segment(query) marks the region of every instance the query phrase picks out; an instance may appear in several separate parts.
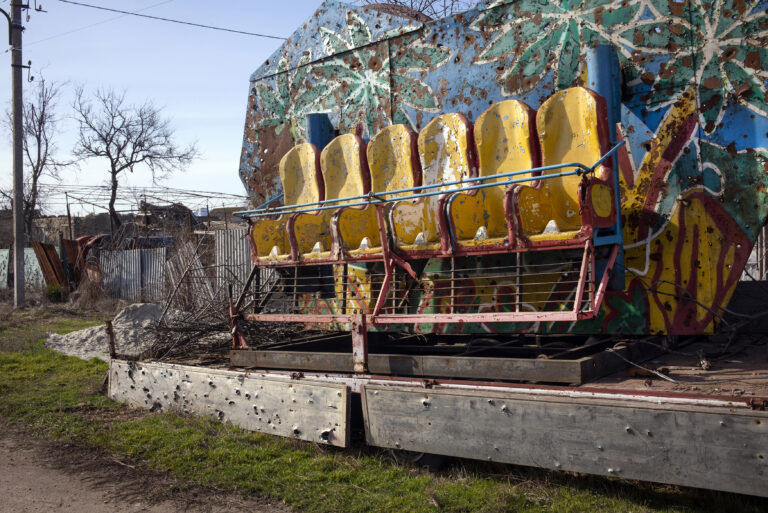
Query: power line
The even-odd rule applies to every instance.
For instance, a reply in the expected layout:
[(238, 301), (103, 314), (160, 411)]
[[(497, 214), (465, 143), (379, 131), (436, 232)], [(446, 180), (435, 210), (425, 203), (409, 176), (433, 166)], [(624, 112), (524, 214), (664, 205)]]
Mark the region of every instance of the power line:
[(282, 40), (287, 40), (287, 38), (264, 34), (244, 31), (191, 22), (167, 18), (143, 14), (136, 12), (126, 11), (78, 2), (70, 0), (59, 0), (60, 2), (101, 10), (139, 17), (191, 26), (208, 29), (254, 36)]
[[(26, 46), (34, 45), (43, 42), (68, 35), (90, 28), (117, 20), (127, 16), (127, 14), (121, 14), (121, 15), (113, 17), (91, 24), (60, 33), (49, 36), (42, 39), (27, 43)], [(175, 0), (166, 0), (134, 11), (137, 13), (151, 9), (174, 1)]]
[[(238, 199), (248, 199), (249, 196), (231, 193), (211, 191), (205, 191), (186, 189), (180, 189), (162, 186), (147, 187), (143, 186), (132, 186), (126, 185), (118, 187), (118, 193), (122, 192), (145, 193), (165, 193), (211, 199), (229, 198)], [(111, 185), (89, 185), (79, 184), (49, 183), (41, 182), (37, 185), (42, 188), (50, 188), (54, 194), (62, 190), (78, 190), (100, 191), (111, 192)]]

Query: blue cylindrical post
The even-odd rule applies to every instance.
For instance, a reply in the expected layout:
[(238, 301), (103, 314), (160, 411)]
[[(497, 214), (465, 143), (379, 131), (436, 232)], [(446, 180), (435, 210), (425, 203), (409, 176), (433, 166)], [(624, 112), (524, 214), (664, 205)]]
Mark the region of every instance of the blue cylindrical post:
[(306, 118), (306, 135), (307, 141), (315, 145), (320, 151), (334, 138), (334, 129), (327, 114), (323, 113), (309, 113)]
[[(621, 72), (616, 49), (613, 45), (601, 44), (587, 49), (586, 59), (588, 82), (588, 87), (600, 95), (606, 100), (609, 134), (609, 138), (612, 145), (616, 143), (616, 127), (621, 118)], [(617, 216), (615, 227), (597, 230), (595, 234), (595, 245), (614, 244), (622, 244), (610, 283), (610, 288), (624, 290), (625, 284), (624, 259), (621, 214), (619, 170), (618, 159), (614, 156), (612, 160), (612, 168), (613, 182), (615, 189), (615, 205)]]
[(621, 88), (621, 72), (615, 47), (607, 44), (602, 44), (587, 49), (586, 59), (588, 78), (588, 87), (605, 98), (608, 110), (608, 122), (611, 142), (615, 144), (616, 134), (616, 125), (620, 120)]

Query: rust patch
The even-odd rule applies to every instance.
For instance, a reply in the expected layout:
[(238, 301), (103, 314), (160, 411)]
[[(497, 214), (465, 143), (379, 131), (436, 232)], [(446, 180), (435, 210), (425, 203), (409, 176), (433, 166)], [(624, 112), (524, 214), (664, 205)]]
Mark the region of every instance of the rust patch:
[[(705, 88), (710, 89), (716, 89), (720, 87), (722, 82), (720, 78), (713, 76), (711, 76), (704, 80), (702, 84)], [(703, 105), (702, 106), (702, 110), (708, 110)]]
[(754, 51), (748, 53), (745, 57), (744, 62), (745, 66), (757, 70), (762, 70), (762, 66), (759, 51)]
[(262, 202), (278, 193), (274, 188), (279, 181), (278, 165), (284, 154), (288, 152), (295, 143), (290, 128), (290, 123), (282, 124), (279, 134), (276, 127), (264, 127), (255, 131), (257, 146), (252, 156), (252, 160), (258, 160), (258, 165), (254, 166), (254, 173), (252, 177), (247, 177), (251, 193), (257, 200)]
[(667, 66), (667, 63), (663, 63), (660, 65), (659, 76), (659, 77), (666, 80), (667, 79), (671, 77), (672, 75), (676, 70), (674, 66)]
[(383, 62), (382, 64), (382, 59), (377, 55), (373, 55), (370, 59), (368, 63), (368, 68), (376, 72), (377, 72), (382, 69)]
[(752, 95), (752, 88), (750, 85), (744, 84), (735, 91), (734, 95), (741, 100), (748, 100)]
[(604, 10), (603, 6), (599, 6), (594, 12), (594, 19), (596, 24), (601, 25), (603, 21), (603, 18)]
[(640, 78), (643, 83), (647, 85), (652, 85), (655, 81), (655, 77), (653, 73), (651, 72), (646, 72), (642, 74), (641, 74)]
[[(738, 51), (737, 49), (738, 48), (730, 47), (721, 54), (718, 58), (718, 62), (722, 63), (728, 61), (732, 60), (736, 55)], [(759, 55), (758, 58), (759, 60)], [(746, 65), (746, 60), (745, 63)]]

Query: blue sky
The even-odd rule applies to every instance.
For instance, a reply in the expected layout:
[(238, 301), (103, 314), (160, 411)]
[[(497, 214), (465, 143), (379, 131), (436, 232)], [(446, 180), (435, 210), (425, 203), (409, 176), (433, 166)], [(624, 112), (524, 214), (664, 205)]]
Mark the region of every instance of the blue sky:
[[(162, 183), (170, 187), (242, 194), (244, 190), (237, 174), (249, 85), (249, 77), (282, 43), (277, 40), (209, 30), (126, 16), (65, 35), (61, 34), (111, 19), (120, 15), (49, 0), (41, 0), (46, 13), (32, 12), (24, 34), (24, 61), (32, 60), (33, 74), (39, 77), (41, 71), (47, 80), (66, 82), (58, 112), (60, 116), (69, 116), (73, 87), (81, 83), (89, 92), (96, 88), (126, 89), (128, 100), (139, 103), (148, 99), (164, 109), (166, 116), (172, 119), (179, 143), (197, 142), (202, 157), (183, 174), (174, 176)], [(288, 37), (314, 12), (321, 0), (287, 0), (279, 2), (267, 0), (217, 2), (199, 0), (143, 1), (82, 0), (87, 3), (131, 11), (157, 5), (142, 13), (253, 32)], [(82, 164), (80, 171), (68, 171), (62, 177), (64, 184), (106, 184), (105, 163), (90, 161)], [(0, 145), (0, 188), (10, 185), (11, 155), (10, 135), (5, 134)], [(10, 52), (0, 54), (0, 102), (10, 106)], [(61, 156), (67, 156), (74, 142), (74, 123), (64, 119), (58, 143)], [(150, 175), (144, 171), (125, 177), (124, 183), (138, 186), (151, 185)], [(7, 10), (10, 2), (2, 0), (0, 6)]]

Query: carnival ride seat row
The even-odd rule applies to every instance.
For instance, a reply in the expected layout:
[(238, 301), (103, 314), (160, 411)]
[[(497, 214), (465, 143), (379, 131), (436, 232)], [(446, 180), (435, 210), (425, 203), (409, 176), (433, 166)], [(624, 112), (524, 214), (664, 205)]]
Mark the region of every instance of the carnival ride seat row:
[(376, 133), (368, 144), (355, 134), (338, 135), (321, 152), (311, 143), (300, 144), (289, 150), (278, 165), (284, 193), (283, 206), (243, 213), (251, 223), (251, 245), (255, 264), (265, 266), (387, 259), (389, 254), (405, 259), (499, 253), (535, 249), (584, 247), (597, 229), (615, 226), (617, 213), (611, 166), (611, 153), (605, 99), (587, 88), (576, 87), (555, 92), (536, 112), (518, 99), (493, 104), (471, 125), (462, 113), (439, 114), (417, 134), (405, 125), (392, 125)]

